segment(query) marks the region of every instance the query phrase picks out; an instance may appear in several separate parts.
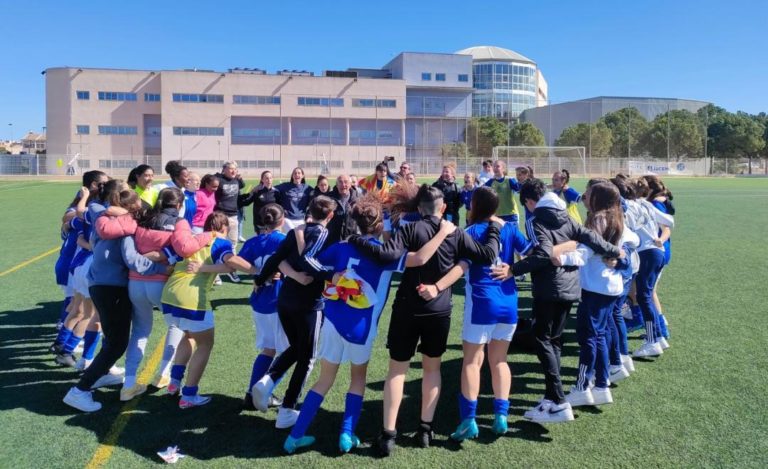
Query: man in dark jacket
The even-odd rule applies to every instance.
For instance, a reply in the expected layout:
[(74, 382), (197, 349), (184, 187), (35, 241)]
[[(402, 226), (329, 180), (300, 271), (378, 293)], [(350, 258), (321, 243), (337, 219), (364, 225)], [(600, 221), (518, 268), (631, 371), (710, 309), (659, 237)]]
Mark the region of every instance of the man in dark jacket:
[(457, 225), (459, 224), (459, 210), (461, 205), (460, 196), (460, 191), (458, 186), (455, 182), (455, 167), (451, 165), (447, 165), (443, 167), (441, 176), (432, 186), (441, 190), (443, 194), (446, 208), (442, 218)]
[(521, 202), (534, 214), (526, 220), (526, 233), (535, 246), (531, 254), (511, 267), (505, 264), (493, 270), (499, 279), (531, 272), (532, 277), (533, 313), (534, 322), (533, 327), (538, 357), (542, 365), (545, 377), (545, 394), (542, 402), (526, 413), (523, 417), (538, 422), (561, 422), (573, 420), (573, 414), (569, 404), (565, 399), (560, 376), (560, 360), (562, 344), (562, 334), (566, 318), (574, 302), (580, 299), (581, 293), (578, 268), (557, 266), (550, 260), (560, 252), (575, 249), (578, 242), (593, 248), (594, 252), (607, 258), (617, 258), (622, 255), (618, 247), (606, 242), (594, 232), (573, 221), (567, 213), (565, 203), (555, 194), (547, 191), (543, 181), (530, 178), (522, 187), (520, 193)]
[(333, 218), (328, 224), (328, 245), (345, 239), (352, 234), (358, 234), (359, 232), (356, 222), (350, 216), (352, 209), (360, 196), (356, 191), (352, 189), (352, 180), (348, 175), (344, 174), (337, 176), (336, 185), (328, 195), (338, 203)]

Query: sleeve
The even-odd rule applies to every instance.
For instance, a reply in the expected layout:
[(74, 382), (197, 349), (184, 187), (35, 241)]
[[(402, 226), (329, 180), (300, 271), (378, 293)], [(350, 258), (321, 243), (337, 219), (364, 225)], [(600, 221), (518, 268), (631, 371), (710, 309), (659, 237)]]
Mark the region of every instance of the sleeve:
[(584, 245), (579, 245), (575, 251), (568, 252), (560, 255), (559, 258), (560, 261), (563, 266), (581, 266), (585, 265), (588, 260), (595, 253), (590, 248)]
[(492, 223), (488, 226), (486, 243), (482, 244), (477, 243), (468, 233), (462, 230), (456, 230), (455, 235), (459, 237), (458, 242), (458, 250), (459, 258), (466, 259), (483, 264), (488, 264), (492, 263), (499, 253), (500, 232), (498, 223)]
[(520, 183), (518, 182), (516, 178), (511, 178), (510, 176), (509, 180), (509, 184), (511, 189), (515, 192), (519, 192), (521, 187)]
[(228, 255), (234, 255), (234, 250), (232, 244), (229, 240), (221, 238), (216, 238), (212, 245), (211, 250), (211, 256), (215, 264), (221, 264), (225, 262), (224, 256)]
[(348, 242), (358, 249), (364, 255), (375, 260), (379, 263), (388, 264), (397, 260), (407, 254), (407, 250), (410, 245), (408, 241), (416, 223), (410, 223), (398, 231), (387, 243), (382, 245), (370, 243), (365, 239), (358, 235), (353, 235), (348, 238)]
[(293, 230), (291, 230), (283, 241), (279, 244), (275, 253), (268, 258), (262, 267), (260, 273), (254, 277), (254, 283), (259, 286), (264, 284), (277, 270), (280, 263), (288, 258), (288, 256), (292, 250), (298, 250), (295, 234)]
[(238, 197), (238, 207), (242, 207), (247, 206), (253, 203), (255, 198), (256, 197), (254, 192), (249, 192), (245, 194), (239, 194)]
[(533, 246), (533, 242), (528, 240), (522, 233), (520, 230), (515, 227), (513, 236), (511, 238), (511, 248), (516, 252), (522, 255), (526, 255), (532, 250)]
[(242, 177), (238, 177), (237, 179), (238, 183), (238, 186), (241, 191), (245, 186), (244, 179), (243, 181)]
[(672, 228), (674, 227), (674, 217), (668, 214), (664, 213), (654, 206), (652, 211), (654, 219), (658, 224)]
[(578, 203), (581, 199), (581, 194), (580, 194), (574, 189), (573, 188), (569, 187), (565, 193), (565, 197), (567, 202), (572, 203)]
[(159, 263), (155, 263), (151, 261), (144, 256), (138, 253), (135, 246), (135, 242), (132, 236), (125, 236), (121, 242), (121, 253), (124, 263), (129, 269), (137, 272), (142, 275), (151, 275), (165, 272), (165, 266)]
[(303, 271), (315, 278), (326, 278), (328, 273), (333, 271), (322, 264), (316, 257), (319, 251), (324, 245), (328, 235), (328, 231), (324, 228), (317, 236), (307, 240), (306, 245), (302, 254), (299, 259), (299, 265)]
[(174, 231), (171, 237), (171, 245), (177, 254), (184, 258), (189, 257), (207, 245), (213, 236), (211, 232), (206, 232), (193, 235), (189, 224), (185, 219), (179, 219), (176, 223)]
[(489, 178), (484, 184), (484, 186), (489, 187), (491, 187), (493, 183), (494, 179), (493, 178)]
[(526, 273), (538, 271), (548, 267), (553, 266), (550, 258), (553, 247), (552, 242), (544, 228), (537, 223), (533, 223), (533, 229), (535, 242), (535, 246), (528, 256), (513, 264), (512, 269), (514, 275), (517, 276)]
[(596, 254), (611, 257), (618, 257), (621, 255), (618, 247), (604, 240), (593, 231), (583, 226), (571, 221), (571, 224), (575, 231), (575, 240), (590, 247)]
[(127, 214), (116, 217), (102, 216), (95, 219), (95, 225), (96, 231), (100, 238), (106, 240), (115, 239), (135, 234), (137, 227), (137, 223), (131, 214)]
[(84, 219), (88, 224), (93, 226), (97, 218), (98, 218), (106, 211), (106, 207), (100, 204), (96, 203), (91, 203), (88, 207), (84, 215)]

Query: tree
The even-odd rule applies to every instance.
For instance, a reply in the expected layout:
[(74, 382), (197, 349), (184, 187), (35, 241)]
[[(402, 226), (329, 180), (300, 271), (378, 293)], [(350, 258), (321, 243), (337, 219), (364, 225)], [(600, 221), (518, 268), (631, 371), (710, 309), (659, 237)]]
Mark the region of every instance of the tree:
[(545, 140), (543, 132), (532, 123), (528, 122), (524, 122), (513, 125), (509, 131), (509, 145), (514, 146), (545, 146)]
[(641, 146), (653, 157), (667, 157), (679, 160), (684, 157), (691, 158), (703, 157), (703, 150), (704, 136), (701, 124), (696, 115), (686, 110), (673, 110), (666, 113), (660, 114), (651, 122), (650, 127), (640, 142)]
[(602, 157), (610, 156), (610, 151), (613, 144), (613, 139), (611, 130), (602, 122), (594, 124), (580, 123), (565, 129), (554, 143), (559, 146), (584, 146), (587, 150), (587, 156)]
[(446, 144), (441, 145), (441, 156), (451, 158), (465, 158), (469, 156), (469, 150), (467, 144), (463, 142), (454, 143)]
[(626, 107), (613, 112), (606, 113), (598, 122), (602, 122), (607, 128), (611, 130), (612, 138), (612, 144), (609, 155), (615, 157), (629, 157), (636, 154), (640, 154), (644, 153), (644, 149), (639, 145), (648, 129), (649, 123), (636, 107)]
[(468, 124), (465, 134), (465, 140), (469, 146), (471, 154), (475, 156), (486, 157), (491, 157), (493, 147), (507, 145), (508, 127), (504, 122), (494, 117), (481, 117), (471, 119)]

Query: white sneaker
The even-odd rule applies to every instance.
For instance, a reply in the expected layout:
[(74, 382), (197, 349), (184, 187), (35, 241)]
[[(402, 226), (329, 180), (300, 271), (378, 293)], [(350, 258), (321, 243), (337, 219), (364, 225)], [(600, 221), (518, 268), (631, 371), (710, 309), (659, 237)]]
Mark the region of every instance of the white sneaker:
[(642, 346), (633, 353), (633, 357), (655, 357), (659, 356), (663, 354), (663, 349), (659, 343), (653, 343), (645, 342)]
[(627, 378), (630, 376), (629, 372), (622, 364), (617, 366), (611, 366), (609, 370), (609, 377), (611, 382), (615, 383)]
[(531, 420), (535, 414), (536, 415), (541, 412), (544, 407), (553, 405), (554, 403), (550, 400), (542, 399), (539, 403), (524, 413), (523, 417), (526, 419)]
[(634, 365), (634, 363), (630, 355), (621, 355), (621, 361), (626, 370), (632, 373), (636, 371)]
[(102, 406), (99, 402), (94, 401), (92, 397), (92, 392), (81, 391), (75, 387), (72, 387), (68, 392), (63, 399), (64, 403), (74, 408), (84, 412), (94, 412), (100, 410)]
[(286, 429), (291, 427), (295, 424), (297, 420), (299, 415), (299, 411), (295, 409), (280, 407), (277, 415), (275, 427), (278, 429)]
[(601, 405), (614, 403), (613, 402), (611, 391), (609, 388), (597, 388), (592, 389), (591, 392), (593, 399), (593, 405)]
[(270, 398), (275, 385), (273, 380), (267, 374), (258, 381), (258, 382), (254, 384), (251, 390), (252, 398), (254, 406), (258, 410), (263, 412), (267, 411)]
[(670, 344), (668, 342), (665, 338), (661, 337), (658, 342), (661, 346), (662, 350), (666, 350), (670, 348)]
[(109, 369), (109, 374), (119, 376), (124, 376), (125, 372), (125, 368), (114, 365)]
[(214, 286), (219, 286), (223, 283), (220, 277), (220, 276), (217, 275), (213, 283)]
[(123, 384), (125, 378), (121, 375), (116, 375), (108, 373), (99, 378), (92, 386), (91, 389), (94, 389), (122, 384)]
[(569, 403), (571, 407), (585, 406), (589, 406), (594, 405), (594, 399), (591, 390), (587, 389), (583, 391), (576, 390), (575, 387), (565, 396), (567, 402)]
[(536, 413), (531, 416), (530, 420), (537, 423), (560, 423), (574, 420), (574, 417), (571, 404), (567, 402), (557, 405), (548, 400), (546, 405), (543, 404), (537, 408)]

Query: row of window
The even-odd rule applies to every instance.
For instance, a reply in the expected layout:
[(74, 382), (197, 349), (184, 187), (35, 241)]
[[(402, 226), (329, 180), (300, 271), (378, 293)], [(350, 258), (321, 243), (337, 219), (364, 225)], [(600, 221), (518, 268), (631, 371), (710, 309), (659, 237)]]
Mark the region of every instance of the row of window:
[(173, 135), (188, 136), (224, 136), (224, 128), (220, 127), (173, 127)]
[[(423, 72), (421, 76), (422, 81), (432, 81), (432, 72)], [(442, 82), (446, 81), (446, 73), (435, 73), (435, 81), (442, 81)], [(468, 82), (469, 76), (468, 74), (458, 74), (457, 78), (459, 82)]]
[(138, 131), (137, 126), (129, 126), (107, 125), (99, 125), (98, 128), (98, 133), (101, 135), (137, 135)]
[(244, 95), (233, 95), (233, 104), (261, 104), (259, 105), (270, 104), (279, 105), (281, 102), (281, 98), (274, 96), (266, 96)]
[(137, 93), (127, 92), (103, 91), (98, 91), (98, 99), (101, 101), (137, 101)]
[(344, 98), (326, 98), (304, 97), (298, 97), (298, 106), (310, 106), (333, 107), (344, 107)]
[(205, 103), (224, 103), (224, 96), (217, 94), (199, 94), (177, 93), (173, 93), (172, 98), (173, 102)]
[(364, 107), (368, 108), (372, 107), (381, 108), (396, 108), (396, 100), (392, 99), (352, 99), (352, 107)]

